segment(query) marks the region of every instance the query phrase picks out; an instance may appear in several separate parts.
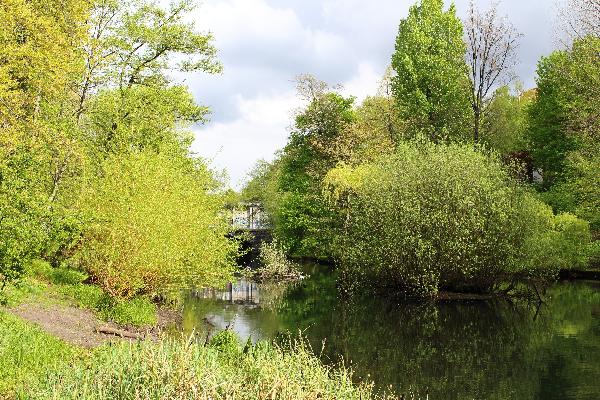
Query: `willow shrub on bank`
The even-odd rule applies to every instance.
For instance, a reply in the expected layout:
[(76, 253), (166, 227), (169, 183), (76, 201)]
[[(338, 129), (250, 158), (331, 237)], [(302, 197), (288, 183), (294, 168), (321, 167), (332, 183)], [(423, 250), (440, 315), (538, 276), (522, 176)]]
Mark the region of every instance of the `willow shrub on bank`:
[(344, 224), (338, 256), (344, 269), (352, 280), (389, 285), (415, 295), (431, 295), (442, 289), (488, 291), (499, 290), (503, 283), (516, 283), (523, 280), (552, 278), (561, 267), (574, 266), (585, 262), (583, 249), (589, 241), (589, 228), (587, 223), (569, 214), (554, 216), (550, 208), (514, 182), (496, 157), (486, 155), (467, 145), (437, 145), (429, 143), (401, 144), (395, 154), (381, 158), (378, 162), (353, 169), (342, 166), (330, 171), (325, 181), (331, 194), (337, 201)]
[(91, 218), (74, 260), (90, 274), (91, 278), (113, 296), (130, 297), (139, 294), (155, 295), (190, 286), (205, 286), (222, 284), (233, 271), (233, 257), (236, 251), (235, 243), (225, 237), (227, 228), (219, 216), (221, 201), (219, 196), (211, 192), (215, 185), (212, 175), (203, 165), (186, 158), (164, 152), (157, 154), (150, 150), (126, 155), (116, 155), (108, 158), (103, 164), (103, 175), (83, 193), (80, 207)]

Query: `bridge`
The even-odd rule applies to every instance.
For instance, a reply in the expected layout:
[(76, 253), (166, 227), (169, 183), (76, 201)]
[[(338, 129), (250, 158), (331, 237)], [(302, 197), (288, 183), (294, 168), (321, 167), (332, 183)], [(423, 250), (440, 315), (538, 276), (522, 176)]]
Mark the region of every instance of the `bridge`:
[(231, 226), (234, 230), (256, 231), (271, 230), (270, 220), (268, 216), (265, 212), (261, 204), (256, 202), (250, 202), (248, 203), (241, 203), (231, 210), (231, 218), (230, 222)]
[(272, 239), (270, 220), (260, 203), (252, 202), (247, 203), (242, 203), (231, 209), (231, 215), (230, 224), (231, 228), (230, 235), (232, 237), (237, 236), (242, 233), (249, 233), (244, 238), (241, 245), (242, 249), (245, 253), (238, 259), (238, 264), (244, 266), (252, 268), (258, 267), (259, 263), (260, 247), (262, 242), (270, 242)]

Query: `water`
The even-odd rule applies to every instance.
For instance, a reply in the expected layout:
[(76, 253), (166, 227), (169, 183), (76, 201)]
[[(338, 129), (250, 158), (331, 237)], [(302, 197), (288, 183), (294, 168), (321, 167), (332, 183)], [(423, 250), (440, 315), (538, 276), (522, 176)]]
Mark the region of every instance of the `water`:
[(324, 267), (309, 266), (311, 277), (300, 283), (291, 285), (259, 284), (241, 281), (223, 290), (202, 290), (190, 295), (184, 309), (184, 330), (197, 330), (203, 334), (230, 326), (244, 339), (258, 340), (275, 338), (280, 333), (301, 331), (325, 363), (335, 365), (341, 362), (352, 366), (358, 379), (374, 380), (380, 388), (392, 387), (397, 393), (417, 393), (421, 398), (438, 399), (578, 399), (600, 400), (600, 285), (591, 283), (560, 283), (549, 290), (547, 302), (539, 307), (533, 304), (493, 301), (400, 302), (369, 296), (349, 300), (337, 292), (334, 275)]

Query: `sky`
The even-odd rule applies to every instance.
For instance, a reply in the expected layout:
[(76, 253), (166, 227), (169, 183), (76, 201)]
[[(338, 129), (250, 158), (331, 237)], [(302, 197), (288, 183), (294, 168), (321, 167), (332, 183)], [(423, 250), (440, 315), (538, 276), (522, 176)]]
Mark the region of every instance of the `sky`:
[[(286, 143), (294, 111), (303, 105), (296, 95), (294, 79), (300, 74), (308, 73), (332, 85), (342, 84), (344, 94), (356, 96), (359, 101), (376, 91), (381, 77), (389, 65), (400, 20), (406, 17), (412, 0), (204, 0), (190, 17), (200, 32), (212, 31), (219, 58), (225, 69), (220, 75), (196, 74), (185, 76), (185, 81), (200, 104), (209, 106), (212, 112), (208, 123), (194, 127), (195, 140), (191, 148), (194, 153), (208, 160), (214, 169), (227, 171), (230, 186), (239, 190), (256, 161), (260, 159), (271, 160)], [(553, 32), (555, 5), (554, 0), (504, 0), (499, 2), (500, 14), (506, 16), (523, 36), (518, 51), (519, 61), (514, 71), (527, 88), (534, 87), (536, 65), (541, 56), (549, 54), (554, 49)], [(462, 18), (466, 13), (469, 0), (456, 0), (457, 15)], [(487, 8), (490, 0), (475, 0), (478, 7)]]

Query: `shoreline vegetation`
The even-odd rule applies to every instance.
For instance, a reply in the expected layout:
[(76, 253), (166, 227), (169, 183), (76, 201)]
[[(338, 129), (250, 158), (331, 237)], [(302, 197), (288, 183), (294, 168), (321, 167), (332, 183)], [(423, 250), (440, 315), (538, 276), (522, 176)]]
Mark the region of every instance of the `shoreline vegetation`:
[(3, 333), (0, 342), (0, 394), (9, 399), (181, 399), (224, 399), (233, 398), (258, 399), (275, 397), (283, 399), (311, 399), (318, 398), (377, 399), (396, 398), (376, 394), (372, 385), (353, 383), (351, 373), (342, 367), (333, 368), (323, 366), (302, 341), (291, 341), (286, 345), (278, 346), (266, 343), (243, 345), (231, 331), (224, 331), (214, 336), (207, 345), (194, 338), (165, 338), (159, 341), (118, 342), (87, 350), (70, 345), (49, 335), (36, 326), (0, 310), (0, 329)]
[[(96, 286), (84, 283), (85, 275), (76, 271), (52, 269), (46, 262), (36, 261), (28, 270), (28, 276), (18, 285), (3, 293), (5, 306), (0, 308), (0, 397), (11, 399), (94, 399), (103, 398), (134, 399), (269, 398), (273, 396), (284, 399), (344, 398), (351, 399), (391, 399), (396, 397), (376, 393), (373, 384), (353, 382), (351, 371), (342, 366), (323, 366), (302, 338), (289, 337), (279, 344), (260, 342), (256, 344), (242, 343), (234, 332), (226, 329), (207, 339), (193, 335), (187, 337), (162, 330), (169, 327), (164, 323), (158, 325), (157, 306), (136, 297), (121, 307), (112, 305), (110, 314), (95, 301), (99, 291)], [(79, 320), (69, 336), (58, 338), (51, 324), (63, 324), (65, 315), (69, 321), (80, 310), (90, 310), (96, 321), (87, 324)], [(27, 310), (29, 304), (40, 304), (44, 321), (30, 321), (21, 308)], [(105, 336), (91, 341), (82, 340), (81, 336), (91, 336), (92, 331)], [(179, 312), (171, 308), (168, 323), (174, 323)]]

